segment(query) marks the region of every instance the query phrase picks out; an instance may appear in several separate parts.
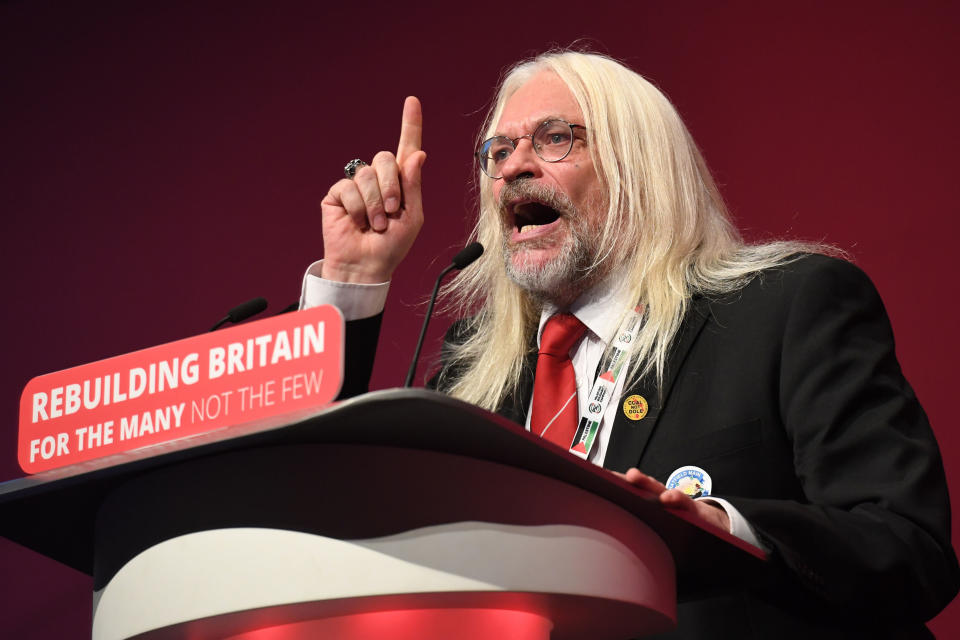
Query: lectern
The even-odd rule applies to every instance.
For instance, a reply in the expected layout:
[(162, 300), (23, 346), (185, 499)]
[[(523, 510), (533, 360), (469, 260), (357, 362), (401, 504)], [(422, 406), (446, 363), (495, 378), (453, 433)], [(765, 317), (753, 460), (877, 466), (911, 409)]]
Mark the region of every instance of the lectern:
[(407, 638), (626, 639), (667, 630), (675, 624), (677, 597), (689, 598), (716, 587), (714, 575), (748, 580), (763, 569), (763, 553), (740, 540), (660, 507), (655, 497), (486, 411), (427, 390), (390, 390), (367, 394), (290, 420), (253, 423), (0, 484), (0, 535), (94, 576), (94, 640), (201, 638), (268, 640), (303, 638)]

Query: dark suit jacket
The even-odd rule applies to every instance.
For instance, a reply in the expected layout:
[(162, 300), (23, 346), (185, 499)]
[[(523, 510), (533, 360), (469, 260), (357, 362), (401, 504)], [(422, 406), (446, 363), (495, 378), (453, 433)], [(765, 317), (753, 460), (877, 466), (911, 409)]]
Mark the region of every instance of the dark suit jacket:
[[(728, 498), (747, 519), (772, 553), (769, 580), (753, 589), (685, 603), (679, 606), (679, 629), (669, 637), (710, 638), (865, 637), (925, 637), (922, 621), (934, 616), (957, 592), (960, 573), (950, 541), (949, 501), (939, 452), (925, 415), (896, 360), (892, 333), (880, 298), (866, 276), (852, 264), (822, 256), (808, 256), (786, 266), (764, 272), (744, 288), (725, 297), (694, 299), (672, 351), (662, 389), (644, 380), (622, 395), (641, 394), (651, 406), (645, 418), (632, 422), (620, 411), (614, 424), (604, 466), (622, 472), (633, 465), (662, 480), (680, 466), (697, 465), (712, 475), (714, 495)], [(503, 403), (498, 412), (522, 424), (531, 394), (535, 354), (531, 351), (528, 370), (518, 393)]]

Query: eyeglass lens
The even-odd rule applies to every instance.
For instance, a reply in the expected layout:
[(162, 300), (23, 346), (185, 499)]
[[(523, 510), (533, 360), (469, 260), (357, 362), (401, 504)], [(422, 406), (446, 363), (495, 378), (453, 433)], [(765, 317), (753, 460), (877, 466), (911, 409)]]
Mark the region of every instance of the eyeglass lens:
[[(563, 159), (571, 151), (573, 140), (572, 125), (562, 120), (550, 120), (540, 124), (532, 134), (517, 138), (516, 143), (523, 138), (530, 137), (535, 151), (539, 157), (548, 162), (556, 162)], [(482, 171), (492, 178), (501, 178), (503, 165), (516, 148), (515, 141), (505, 136), (496, 136), (489, 139), (482, 144), (477, 155)]]

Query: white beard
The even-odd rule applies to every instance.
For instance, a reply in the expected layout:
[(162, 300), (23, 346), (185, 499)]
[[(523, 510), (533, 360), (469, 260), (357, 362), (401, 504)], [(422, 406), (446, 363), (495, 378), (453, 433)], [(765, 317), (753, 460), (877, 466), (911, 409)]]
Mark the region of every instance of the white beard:
[(532, 260), (531, 252), (539, 247), (535, 241), (512, 246), (505, 239), (503, 253), (507, 276), (539, 302), (549, 301), (559, 306), (565, 306), (577, 298), (592, 280), (590, 274), (593, 261), (593, 252), (588, 249), (588, 243), (577, 230), (568, 227), (568, 232), (554, 260), (546, 263), (540, 263)]
[(506, 218), (502, 209), (505, 203), (520, 197), (529, 197), (549, 206), (559, 213), (566, 230), (566, 234), (554, 260), (544, 264), (534, 262), (529, 252), (533, 250), (552, 247), (555, 240), (551, 238), (532, 240), (513, 245), (509, 241), (511, 229), (505, 229), (502, 250), (507, 276), (539, 302), (549, 301), (561, 307), (569, 305), (598, 279), (600, 270), (597, 263), (599, 255), (597, 233), (589, 229), (587, 213), (581, 210), (559, 189), (540, 184), (519, 181), (506, 186), (500, 194), (501, 215)]

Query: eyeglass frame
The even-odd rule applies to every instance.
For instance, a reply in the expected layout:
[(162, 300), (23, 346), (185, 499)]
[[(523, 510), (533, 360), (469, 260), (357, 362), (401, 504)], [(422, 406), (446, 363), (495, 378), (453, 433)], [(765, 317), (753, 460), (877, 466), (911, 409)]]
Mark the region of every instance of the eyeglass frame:
[[(486, 164), (484, 160), (490, 160), (489, 156), (482, 156), (482, 149), (484, 145), (498, 138), (502, 138), (510, 142), (513, 148), (511, 154), (516, 151), (518, 142), (525, 138), (529, 138), (534, 151), (538, 157), (545, 162), (554, 163), (562, 161), (569, 155), (573, 148), (576, 138), (574, 130), (578, 128), (586, 130), (587, 126), (580, 124), (574, 124), (560, 118), (550, 118), (543, 121), (536, 126), (532, 132), (512, 139), (504, 135), (495, 135), (483, 141), (473, 155), (483, 174), (489, 178), (494, 180), (501, 179), (503, 175), (495, 176), (490, 175), (484, 166)], [(543, 157), (534, 141), (534, 137), (540, 128), (552, 122), (559, 122), (567, 125), (570, 129), (571, 138), (569, 147), (565, 153), (559, 158), (551, 160)]]

